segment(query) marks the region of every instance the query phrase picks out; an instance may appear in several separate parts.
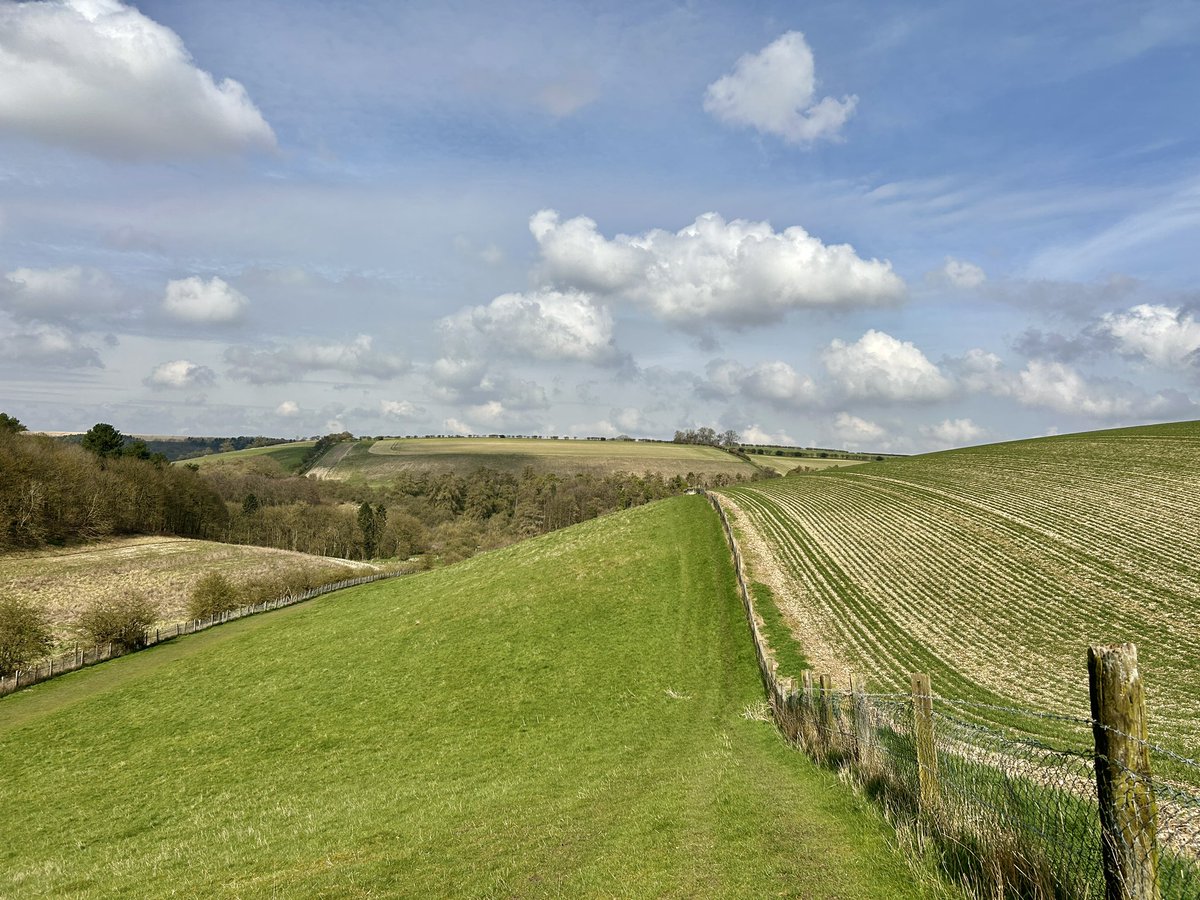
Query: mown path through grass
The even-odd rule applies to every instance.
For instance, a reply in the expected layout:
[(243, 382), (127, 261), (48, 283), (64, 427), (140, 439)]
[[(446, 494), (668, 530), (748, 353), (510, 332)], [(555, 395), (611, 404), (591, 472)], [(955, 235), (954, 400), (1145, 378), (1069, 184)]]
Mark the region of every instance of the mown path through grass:
[(7, 830), (0, 848), (0, 896), (435, 896), (916, 897), (905, 865), (887, 845), (887, 828), (830, 775), (785, 746), (771, 726), (741, 714), (762, 695), (723, 537), (704, 499), (690, 496), (594, 521), (414, 578), (371, 585), (229, 626), (58, 680), (0, 702), (0, 805)]

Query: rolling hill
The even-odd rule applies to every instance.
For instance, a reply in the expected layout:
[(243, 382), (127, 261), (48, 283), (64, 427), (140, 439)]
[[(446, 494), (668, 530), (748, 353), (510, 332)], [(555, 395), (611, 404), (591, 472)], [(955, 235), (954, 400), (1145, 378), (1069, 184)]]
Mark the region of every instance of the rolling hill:
[(1193, 753), (1200, 747), (1200, 522), (1200, 423), (1190, 422), (1026, 440), (899, 459), (727, 489), (722, 495), (737, 524), (754, 579), (768, 587), (795, 639), (816, 670), (832, 673), (842, 686), (852, 671), (865, 672), (877, 691), (905, 691), (911, 671), (930, 672), (939, 695), (997, 705), (1009, 704), (1087, 715), (1086, 645), (1130, 641), (1137, 643), (1156, 737)]
[[(509, 438), (407, 438), (358, 443), (324, 472), (325, 477), (344, 479), (360, 478), (370, 482), (385, 481), (399, 471), (412, 470), (466, 474), (483, 466), (516, 474), (530, 466), (537, 472), (590, 472), (596, 474), (622, 472), (641, 475), (656, 472), (666, 477), (691, 473), (751, 477), (757, 469), (751, 464), (715, 447), (657, 442), (566, 440)], [(334, 447), (327, 456), (336, 453), (340, 448)]]
[(246, 619), (66, 676), (0, 700), (0, 805), (10, 826), (0, 847), (0, 895), (13, 897), (182, 896), (328, 896), (917, 897), (884, 823), (836, 779), (788, 748), (762, 716), (762, 691), (722, 532), (703, 498), (686, 496), (615, 514), (433, 572), (349, 590), (271, 614)]

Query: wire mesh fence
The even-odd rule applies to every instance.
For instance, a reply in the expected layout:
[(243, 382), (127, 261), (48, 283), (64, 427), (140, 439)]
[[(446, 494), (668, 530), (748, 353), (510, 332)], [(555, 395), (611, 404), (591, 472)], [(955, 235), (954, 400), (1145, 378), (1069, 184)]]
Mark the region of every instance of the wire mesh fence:
[[(1091, 670), (1093, 707), (1090, 716), (1076, 716), (937, 697), (927, 675), (914, 674), (911, 693), (869, 693), (862, 677), (851, 678), (850, 689), (835, 688), (829, 676), (805, 672), (799, 681), (780, 676), (751, 595), (741, 553), (719, 500), (708, 495), (722, 522), (732, 552), (739, 588), (774, 719), (786, 737), (818, 761), (846, 772), (898, 822), (913, 826), (943, 872), (977, 896), (1055, 900), (1200, 900), (1200, 763), (1152, 742), (1147, 738), (1135, 647), (1092, 648)], [(1120, 661), (1107, 694), (1097, 658), (1108, 653)]]
[[(396, 577), (403, 573), (383, 572), (339, 581), (206, 617), (154, 628), (148, 632), (139, 650), (185, 634), (190, 634), (251, 615), (300, 603), (331, 592), (384, 579)], [(79, 648), (48, 658), (31, 667), (18, 670), (10, 677), (0, 677), (0, 697), (37, 683), (121, 656), (131, 651), (112, 642), (96, 646)]]

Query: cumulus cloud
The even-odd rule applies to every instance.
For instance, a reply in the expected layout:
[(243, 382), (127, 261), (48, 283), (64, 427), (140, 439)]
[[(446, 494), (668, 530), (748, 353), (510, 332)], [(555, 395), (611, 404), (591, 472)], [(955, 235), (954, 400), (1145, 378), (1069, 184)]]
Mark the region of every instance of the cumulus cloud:
[(409, 363), (399, 356), (374, 351), (372, 338), (367, 335), (360, 335), (349, 343), (319, 343), (307, 341), (264, 349), (256, 349), (245, 346), (230, 347), (223, 353), (231, 377), (256, 384), (281, 383), (296, 380), (311, 372), (324, 371), (336, 372), (355, 377), (368, 377), (382, 380), (402, 374), (410, 368)]
[(805, 145), (822, 138), (833, 140), (840, 139), (840, 130), (855, 110), (858, 98), (853, 94), (839, 100), (827, 96), (816, 102), (816, 80), (813, 53), (800, 31), (789, 31), (757, 53), (743, 55), (737, 62), (733, 71), (709, 85), (704, 96), (704, 110), (724, 124), (741, 127), (753, 127), (761, 133), (773, 134), (792, 144)]
[(169, 315), (186, 322), (209, 324), (221, 324), (235, 322), (241, 318), (249, 302), (247, 297), (218, 277), (214, 277), (206, 281), (196, 275), (189, 278), (169, 281), (162, 306)]
[(1060, 413), (1100, 419), (1118, 419), (1194, 411), (1194, 405), (1186, 396), (1176, 391), (1161, 391), (1152, 395), (1127, 382), (1111, 379), (1089, 379), (1073, 368), (1060, 362), (1033, 360), (1019, 373), (996, 392), (1011, 395), (1024, 405), (1049, 409)]
[(846, 412), (842, 412), (837, 414), (833, 424), (833, 431), (838, 440), (849, 449), (858, 449), (867, 444), (873, 444), (877, 446), (886, 436), (886, 430), (878, 424)]
[(953, 391), (953, 384), (912, 342), (903, 342), (883, 332), (869, 329), (856, 343), (848, 344), (838, 339), (833, 340), (824, 354), (825, 366), (844, 392), (852, 398), (880, 401), (907, 402), (925, 402), (943, 399)]
[(986, 275), (982, 268), (970, 262), (947, 256), (942, 267), (927, 274), (927, 278), (931, 283), (964, 289), (972, 289), (981, 286), (986, 280)]
[(44, 269), (18, 268), (8, 272), (0, 279), (0, 306), (19, 319), (57, 320), (110, 311), (118, 304), (119, 291), (110, 277), (101, 270), (76, 266)]
[(544, 361), (575, 361), (602, 364), (615, 363), (619, 358), (612, 336), (613, 322), (608, 310), (593, 303), (588, 295), (581, 292), (543, 289), (535, 292), (503, 294), (487, 305), (469, 308), (442, 320), (441, 327), (450, 347), (461, 355), (468, 355), (472, 349), (485, 348), (496, 354), (532, 358)]
[(657, 228), (638, 235), (618, 235), (610, 241), (600, 234), (594, 221), (583, 216), (561, 221), (557, 212), (543, 209), (530, 218), (530, 229), (538, 243), (542, 259), (537, 273), (543, 282), (565, 290), (574, 289), (639, 303), (666, 321), (684, 325), (719, 322), (736, 327), (776, 322), (793, 309), (811, 308), (869, 307), (894, 303), (902, 298), (906, 287), (887, 261), (861, 259), (850, 245), (826, 245), (797, 225), (777, 233), (768, 222), (726, 221), (717, 213), (706, 213), (676, 233)]
[(1124, 311), (1105, 314), (1098, 323), (1097, 331), (1114, 339), (1118, 352), (1124, 355), (1143, 359), (1155, 365), (1168, 369), (1195, 365), (1200, 347), (1200, 324), (1191, 313), (1178, 308), (1163, 305), (1141, 304)]
[(425, 412), (425, 408), (406, 400), (397, 401), (383, 400), (380, 403), (380, 414), (392, 418), (407, 419), (417, 417)]
[(962, 446), (975, 442), (984, 434), (984, 430), (967, 417), (957, 419), (946, 419), (936, 425), (924, 426), (920, 429), (923, 435), (942, 445), (949, 446)]
[(197, 67), (177, 34), (117, 0), (48, 0), (44, 2), (0, 3), (0, 129), (110, 158), (134, 160), (213, 156), (275, 146), (275, 135), (240, 83), (229, 78), (219, 82)]
[(275, 411), (275, 414), (282, 417), (292, 417), (297, 416), (300, 412), (300, 407), (295, 401), (289, 400), (285, 400), (279, 404)]
[(797, 373), (788, 363), (780, 361), (768, 361), (748, 367), (731, 360), (715, 360), (707, 366), (708, 381), (704, 388), (707, 392), (726, 397), (740, 397), (751, 400), (761, 400), (782, 406), (801, 407), (811, 406), (816, 402), (818, 395), (817, 387), (809, 376)]
[(432, 396), (447, 402), (481, 405), (494, 400), (503, 402), (506, 407), (521, 410), (544, 409), (550, 405), (544, 388), (538, 383), (518, 378), (506, 373), (492, 373), (479, 360), (442, 357), (429, 370)]
[(952, 372), (959, 385), (968, 392), (976, 393), (994, 390), (1006, 377), (1003, 364), (999, 356), (994, 353), (978, 348), (973, 348), (960, 357), (953, 358), (946, 363), (947, 369)]
[(215, 381), (215, 373), (209, 367), (193, 363), (187, 360), (176, 360), (163, 363), (156, 367), (144, 381), (147, 386), (157, 389), (191, 389), (212, 385)]
[(0, 331), (0, 359), (6, 362), (62, 368), (105, 368), (95, 348), (88, 345), (77, 335), (57, 325), (40, 323)]
[(743, 429), (740, 434), (741, 441), (747, 444), (797, 446), (796, 440), (785, 432), (768, 432), (756, 424), (751, 424)]

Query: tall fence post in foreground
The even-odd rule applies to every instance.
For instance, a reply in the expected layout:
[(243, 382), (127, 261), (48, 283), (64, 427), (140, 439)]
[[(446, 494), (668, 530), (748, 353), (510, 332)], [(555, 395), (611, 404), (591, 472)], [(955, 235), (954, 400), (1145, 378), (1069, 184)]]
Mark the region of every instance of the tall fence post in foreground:
[(855, 746), (855, 754), (860, 770), (865, 778), (869, 778), (875, 774), (876, 769), (873, 732), (871, 726), (866, 696), (866, 684), (864, 676), (851, 674), (850, 679), (853, 731)]
[(1159, 900), (1157, 830), (1157, 810), (1151, 779), (1144, 687), (1138, 670), (1136, 646), (1129, 644), (1088, 647), (1089, 681), (1095, 750), (1095, 761), (1102, 840), (1102, 854), (1107, 900)]
[(923, 815), (931, 814), (938, 808), (940, 791), (937, 756), (932, 713), (932, 699), (931, 678), (926, 674), (914, 673), (911, 678), (914, 725), (914, 735), (920, 791), (920, 810)]

